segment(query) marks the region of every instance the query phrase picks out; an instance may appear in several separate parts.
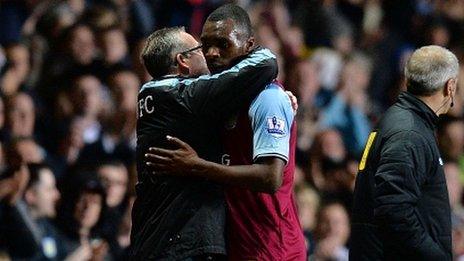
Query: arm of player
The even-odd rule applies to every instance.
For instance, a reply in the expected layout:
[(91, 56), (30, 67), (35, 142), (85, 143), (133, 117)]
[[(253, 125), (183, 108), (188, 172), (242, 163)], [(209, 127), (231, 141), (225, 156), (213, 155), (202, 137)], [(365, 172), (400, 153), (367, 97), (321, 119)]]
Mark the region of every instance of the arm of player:
[(264, 88), (265, 86), (277, 77), (278, 68), (275, 55), (265, 48), (257, 48), (238, 63), (229, 69), (217, 74), (211, 75), (205, 75), (195, 79), (186, 79), (181, 82), (187, 87), (179, 92), (180, 99), (184, 101), (187, 107), (196, 114), (223, 119), (228, 117), (245, 105), (250, 103)]
[(205, 178), (219, 183), (251, 189), (258, 192), (275, 193), (281, 185), (281, 176), (285, 164), (282, 159), (271, 157), (262, 157), (257, 163), (250, 165), (227, 166), (207, 161), (198, 157), (197, 153), (186, 143), (174, 137), (169, 136), (166, 138), (178, 148), (174, 150), (158, 148), (150, 148), (148, 153), (145, 156), (147, 166), (154, 170), (155, 175), (161, 175), (165, 174), (183, 176), (193, 176)]
[(421, 222), (415, 207), (421, 196), (421, 187), (426, 181), (426, 165), (433, 161), (425, 156), (430, 149), (425, 140), (420, 134), (413, 132), (401, 132), (394, 135), (387, 140), (382, 150), (378, 169), (375, 175), (375, 183), (376, 189), (374, 195), (376, 205), (374, 209), (374, 217), (381, 227), (385, 229), (387, 233), (394, 237), (397, 242), (402, 242), (403, 251), (406, 251), (420, 260), (444, 260), (448, 259), (447, 254), (441, 248), (430, 236), (426, 231)]
[(150, 153), (146, 154), (147, 165), (152, 167), (156, 172), (181, 175), (192, 175), (209, 179), (220, 183), (244, 187), (258, 191), (273, 193), (280, 188), (282, 181), (282, 175), (285, 165), (288, 160), (290, 131), (293, 120), (293, 111), (289, 97), (276, 84), (271, 84), (259, 95), (250, 108), (249, 114), (252, 122), (253, 134), (253, 157), (256, 164), (241, 166), (226, 166), (203, 160), (199, 158), (194, 150), (187, 144), (175, 138), (167, 138), (178, 146), (178, 150), (169, 150), (158, 148), (151, 148)]

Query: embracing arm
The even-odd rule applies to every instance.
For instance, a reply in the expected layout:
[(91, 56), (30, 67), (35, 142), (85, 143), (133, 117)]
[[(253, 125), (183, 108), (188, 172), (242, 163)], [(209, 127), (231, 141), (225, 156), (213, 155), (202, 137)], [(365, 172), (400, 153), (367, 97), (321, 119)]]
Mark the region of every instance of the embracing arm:
[(146, 164), (156, 170), (154, 174), (159, 174), (168, 173), (178, 175), (192, 176), (204, 178), (218, 183), (246, 188), (257, 192), (274, 193), (279, 189), (282, 182), (282, 175), (285, 163), (282, 159), (275, 157), (264, 157), (259, 159), (255, 164), (247, 165), (227, 166), (207, 161), (198, 157), (197, 153), (186, 143), (176, 138), (168, 136), (168, 140), (176, 145), (179, 148), (175, 150), (169, 150), (158, 148), (151, 148), (145, 156), (147, 160)]
[(250, 165), (246, 165), (228, 166), (202, 160), (199, 163), (191, 172), (200, 177), (206, 178), (219, 183), (247, 188), (256, 192), (275, 193), (279, 189), (282, 183), (282, 175), (285, 163), (282, 159), (274, 157), (266, 157), (268, 158), (263, 158), (257, 163)]
[(261, 48), (257, 48), (234, 66), (217, 74), (201, 76), (195, 79), (185, 79), (180, 82), (186, 87), (180, 94), (180, 98), (184, 101), (191, 111), (198, 115), (219, 117), (223, 119), (228, 117), (245, 105), (250, 103), (264, 88), (269, 83), (277, 77), (277, 66), (276, 57), (267, 49)]
[(290, 99), (277, 85), (270, 85), (258, 97), (253, 103), (249, 111), (253, 134), (253, 154), (254, 164), (242, 166), (225, 166), (200, 159), (192, 148), (184, 142), (176, 138), (168, 137), (168, 140), (178, 148), (174, 150), (158, 148), (150, 148), (150, 153), (146, 154), (147, 165), (157, 172), (163, 172), (167, 174), (182, 175), (192, 175), (209, 179), (220, 183), (244, 187), (254, 190), (271, 193), (275, 192), (280, 188), (285, 165), (288, 160), (290, 136), (290, 132), (293, 120), (293, 112)]

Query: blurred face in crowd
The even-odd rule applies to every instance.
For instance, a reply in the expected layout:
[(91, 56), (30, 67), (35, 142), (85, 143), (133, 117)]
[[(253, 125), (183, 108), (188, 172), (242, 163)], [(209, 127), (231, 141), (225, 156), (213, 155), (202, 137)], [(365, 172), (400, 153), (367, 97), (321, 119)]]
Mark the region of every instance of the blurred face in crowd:
[(443, 46), (448, 46), (450, 38), (450, 34), (447, 27), (443, 25), (435, 25), (437, 26), (433, 26), (430, 30), (430, 44), (434, 45)]
[(86, 3), (85, 4), (85, 0), (67, 0), (67, 2), (69, 6), (72, 10), (74, 12), (77, 14), (81, 14), (84, 11)]
[(101, 181), (105, 189), (106, 193), (106, 204), (110, 207), (115, 207), (119, 205), (124, 200), (127, 190), (128, 174), (127, 170), (124, 165), (117, 166), (113, 165), (102, 165), (98, 170), (98, 174)]
[(137, 100), (138, 90), (140, 85), (140, 81), (134, 73), (130, 71), (123, 71), (115, 74), (111, 77), (110, 81), (110, 85), (113, 96), (115, 101), (118, 108), (124, 111), (131, 111), (136, 109), (137, 105)]
[(318, 196), (316, 192), (309, 188), (305, 188), (297, 193), (297, 198), (299, 217), (303, 230), (307, 230), (311, 231), (314, 227), (316, 223), (316, 215), (318, 208), (319, 200)]
[(369, 84), (370, 76), (365, 67), (361, 64), (354, 61), (351, 61), (344, 65), (341, 76), (341, 81), (345, 86), (345, 88), (350, 88), (350, 91), (355, 92), (362, 92), (366, 90)]
[(440, 147), (443, 153), (452, 159), (456, 160), (462, 155), (464, 146), (464, 122), (460, 121), (455, 121), (448, 124), (445, 128), (444, 133), (440, 135), (439, 139)]
[(335, 130), (326, 130), (320, 137), (321, 141), (322, 155), (323, 157), (327, 157), (332, 159), (336, 161), (339, 161), (344, 159), (346, 155), (346, 150), (341, 136), (339, 132)]
[(225, 19), (227, 20), (215, 21), (208, 21), (204, 24), (201, 36), (201, 40), (203, 47), (203, 51), (209, 68), (212, 73), (217, 73), (229, 67), (233, 60), (240, 56), (245, 55), (253, 48), (254, 40), (252, 37), (247, 39), (232, 19)]
[(0, 98), (0, 129), (4, 129), (3, 128), (5, 124), (5, 106), (4, 102), (2, 98)]
[(300, 104), (307, 107), (311, 106), (315, 96), (320, 89), (320, 85), (319, 74), (317, 69), (315, 63), (308, 60), (303, 60), (305, 61), (300, 62), (297, 66), (299, 85), (298, 87)]
[(21, 82), (25, 80), (29, 72), (30, 68), (30, 56), (29, 51), (26, 46), (25, 46), (21, 44), (16, 44), (8, 48), (6, 48), (6, 57), (8, 61), (11, 65), (11, 69), (15, 71), (15, 75), (19, 80)]
[(285, 73), (284, 67), (285, 63), (284, 55), (282, 53), (282, 49), (283, 47), (279, 39), (275, 35), (270, 26), (266, 24), (261, 24), (257, 30), (256, 36), (259, 40), (260, 44), (271, 50), (277, 56), (277, 60), (278, 68), (282, 68), (278, 73), (277, 79), (280, 81), (284, 81)]
[(95, 56), (95, 51), (96, 49), (95, 44), (94, 35), (90, 28), (86, 26), (82, 25), (75, 28), (71, 35), (71, 39), (69, 41), (69, 45), (72, 57), (76, 61), (80, 64), (86, 65), (91, 63)]
[(349, 34), (343, 34), (341, 35), (335, 36), (333, 40), (333, 45), (335, 49), (339, 52), (344, 55), (347, 55), (351, 53), (353, 49), (353, 39), (351, 35)]
[(86, 75), (77, 79), (74, 85), (74, 90), (73, 94), (71, 98), (76, 109), (76, 110), (80, 115), (92, 117), (96, 117), (100, 111), (101, 97), (101, 84), (99, 80), (94, 76), (90, 75)]
[(75, 208), (74, 214), (74, 218), (79, 222), (82, 228), (90, 229), (96, 225), (100, 217), (103, 201), (102, 197), (100, 194), (89, 192), (83, 192), (80, 196)]
[(348, 215), (346, 211), (342, 205), (335, 203), (324, 207), (321, 211), (319, 215), (317, 229), (316, 227), (318, 238), (323, 239), (328, 238), (332, 238), (340, 240), (339, 242), (343, 242), (343, 244), (347, 242), (350, 232), (350, 227)]
[(56, 213), (56, 204), (60, 197), (60, 194), (56, 187), (55, 178), (51, 170), (47, 168), (44, 168), (39, 171), (39, 179), (37, 183), (27, 190), (25, 194), (26, 200), (29, 205), (33, 210), (36, 213), (37, 217), (47, 217), (51, 218), (55, 217)]
[(456, 163), (449, 162), (444, 165), (444, 168), (446, 180), (448, 191), (450, 203), (451, 207), (453, 208), (459, 205), (460, 203), (461, 198), (462, 194), (462, 186), (459, 179), (460, 172), (459, 167)]
[(44, 161), (45, 156), (43, 153), (43, 151), (35, 141), (31, 138), (26, 138), (20, 140), (15, 143), (15, 149), (25, 163), (39, 163)]
[(105, 61), (110, 64), (114, 64), (119, 62), (127, 56), (128, 48), (126, 39), (123, 31), (119, 29), (113, 29), (103, 33), (101, 37), (101, 46), (103, 53)]
[(24, 93), (20, 93), (11, 98), (9, 103), (8, 114), (8, 123), (11, 133), (12, 137), (23, 136), (32, 136), (34, 131), (35, 117), (35, 111), (34, 104), (31, 97)]

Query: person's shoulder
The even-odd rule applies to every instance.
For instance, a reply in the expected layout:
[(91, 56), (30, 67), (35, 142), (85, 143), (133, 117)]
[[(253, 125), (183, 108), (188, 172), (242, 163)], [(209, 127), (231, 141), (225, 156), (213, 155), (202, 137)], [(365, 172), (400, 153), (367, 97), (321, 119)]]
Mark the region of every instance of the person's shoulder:
[(170, 88), (175, 87), (179, 85), (179, 78), (174, 77), (172, 78), (166, 78), (157, 80), (153, 80), (149, 81), (142, 85), (142, 86), (139, 91), (139, 94), (142, 94), (144, 92), (149, 92), (165, 90), (166, 88)]
[(381, 119), (379, 123), (378, 128), (387, 134), (388, 133), (392, 134), (399, 132), (406, 132), (411, 131), (415, 129), (415, 118), (412, 112), (401, 107), (396, 105), (393, 105), (387, 110)]
[(256, 102), (258, 102), (266, 104), (275, 104), (273, 105), (281, 104), (285, 104), (286, 106), (287, 102), (290, 106), (290, 101), (288, 96), (285, 92), (282, 86), (274, 82), (272, 82), (265, 87), (264, 90), (261, 91), (256, 100)]

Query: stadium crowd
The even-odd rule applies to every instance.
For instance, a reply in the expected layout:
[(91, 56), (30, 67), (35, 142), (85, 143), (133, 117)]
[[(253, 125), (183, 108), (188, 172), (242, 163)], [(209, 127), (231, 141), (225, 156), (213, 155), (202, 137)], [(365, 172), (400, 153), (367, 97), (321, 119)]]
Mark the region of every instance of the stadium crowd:
[[(187, 31), (198, 37), (204, 21), (210, 12), (227, 1), (216, 0), (0, 0), (0, 259), (61, 260), (125, 260), (130, 242), (130, 211), (134, 199), (137, 98), (139, 87), (150, 78), (139, 59), (146, 37), (156, 29), (169, 26), (185, 26)], [(295, 190), (301, 223), (307, 241), (308, 255), (316, 260), (348, 260), (350, 232), (350, 209), (358, 162), (368, 135), (387, 107), (392, 104), (400, 91), (405, 90), (403, 75), (404, 62), (416, 47), (433, 44), (448, 47), (461, 61), (464, 56), (464, 1), (460, 0), (273, 0), (266, 1), (241, 0), (235, 1), (249, 12), (258, 42), (277, 54), (280, 69), (278, 79), (299, 98), (297, 169), (295, 176)], [(453, 251), (456, 258), (464, 257), (464, 209), (463, 205), (464, 161), (464, 86), (459, 86), (451, 113), (442, 119), (437, 134), (442, 154), (452, 210)]]

